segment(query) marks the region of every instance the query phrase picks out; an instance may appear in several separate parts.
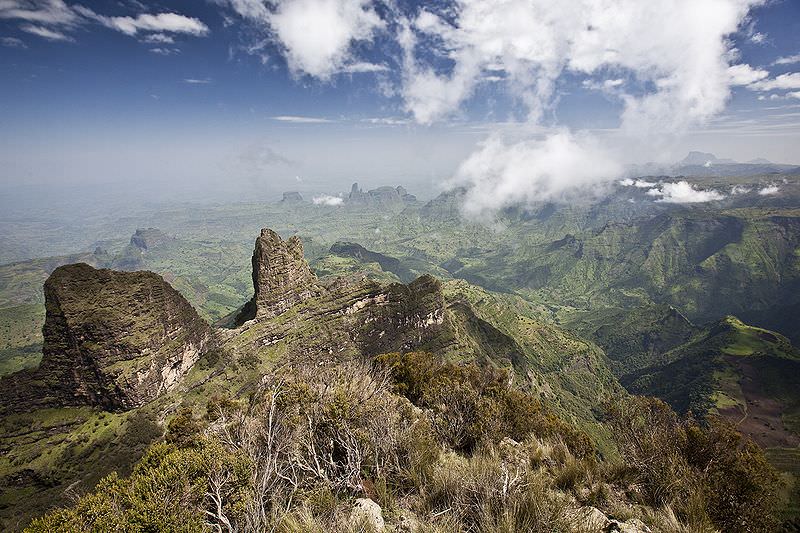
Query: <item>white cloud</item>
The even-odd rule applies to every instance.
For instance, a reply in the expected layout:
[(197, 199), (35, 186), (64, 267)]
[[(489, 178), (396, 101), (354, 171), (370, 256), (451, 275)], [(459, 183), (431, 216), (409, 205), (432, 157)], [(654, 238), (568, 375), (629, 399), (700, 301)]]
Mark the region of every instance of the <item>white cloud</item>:
[(656, 188), (649, 190), (646, 194), (660, 198), (656, 202), (673, 203), (701, 203), (723, 199), (725, 195), (713, 190), (705, 190), (699, 189), (686, 181), (681, 181), (674, 183), (665, 183)]
[(172, 36), (166, 35), (162, 33), (153, 33), (142, 37), (141, 41), (146, 43), (153, 44), (174, 44), (174, 39)]
[(621, 180), (620, 181), (619, 179), (618, 184), (622, 186), (633, 186), (635, 182), (634, 181), (634, 180), (630, 178), (626, 178)]
[(174, 48), (154, 47), (149, 50), (150, 52), (161, 55), (175, 55), (180, 53), (180, 49)]
[(750, 84), (748, 87), (754, 90), (763, 91), (794, 89), (800, 89), (800, 72), (795, 73), (788, 73), (782, 74), (772, 79), (767, 79)]
[[(278, 0), (273, 11), (269, 9), (259, 0), (217, 0), (217, 2), (227, 5), (241, 16), (256, 24), (281, 47), (291, 72), (295, 75), (307, 74), (326, 81), (339, 72), (348, 72), (346, 67), (360, 64), (352, 58), (352, 44), (361, 41), (371, 41), (375, 33), (386, 25), (373, 8), (369, 0)], [(358, 70), (349, 72), (365, 72)]]
[(772, 64), (775, 65), (783, 65), (800, 63), (800, 54), (795, 54), (797, 55), (785, 56), (781, 57), (775, 60)]
[(800, 91), (795, 91), (797, 92), (790, 92), (785, 96), (797, 99), (800, 99)]
[(198, 85), (210, 84), (214, 81), (209, 78), (187, 78), (183, 80), (186, 84)]
[(728, 68), (728, 73), (730, 77), (730, 81), (732, 85), (745, 86), (764, 79), (769, 76), (769, 71), (762, 69), (755, 69), (749, 65), (745, 64), (737, 64)]
[(11, 37), (3, 37), (0, 42), (4, 46), (12, 48), (17, 48), (24, 49), (28, 46), (21, 40), (17, 38)]
[(607, 79), (602, 81), (590, 80), (584, 80), (582, 83), (583, 87), (593, 90), (599, 90), (607, 92), (611, 92), (618, 88), (623, 86), (626, 80), (620, 79)]
[(765, 42), (767, 37), (766, 34), (760, 32), (756, 32), (751, 35), (750, 40), (752, 42), (756, 44), (761, 44)]
[(135, 36), (140, 32), (173, 33), (190, 35), (199, 37), (207, 35), (210, 30), (203, 22), (198, 19), (174, 13), (140, 14), (135, 17), (127, 16), (118, 16), (110, 17), (97, 14), (90, 9), (78, 5), (75, 10), (87, 18), (93, 19), (109, 28), (119, 31), (130, 36)]
[(284, 115), (276, 116), (270, 117), (274, 120), (282, 122), (297, 123), (329, 123), (333, 122), (332, 120), (323, 118), (302, 116)]
[(24, 24), (20, 26), (21, 30), (34, 35), (53, 41), (57, 41), (72, 42), (74, 39), (60, 31), (41, 26), (30, 24)]
[(16, 19), (47, 26), (73, 26), (80, 22), (80, 18), (63, 0), (1, 0), (0, 5), (0, 19)]
[[(655, 123), (662, 130), (681, 131), (689, 125), (705, 121), (722, 110), (729, 95), (730, 77), (727, 71), (730, 45), (727, 37), (735, 32), (756, 0), (667, 0), (643, 2), (639, 0), (577, 0), (569, 2), (555, 2), (543, 0), (463, 0), (443, 18), (425, 9), (401, 32), (399, 40), (406, 52), (404, 94), (408, 109), (420, 123), (431, 123), (457, 111), (462, 102), (471, 96), (486, 71), (499, 65), (505, 73), (509, 87), (527, 107), (530, 118), (535, 121), (551, 106), (556, 81), (567, 70), (580, 75), (592, 76), (607, 69), (633, 73), (638, 83), (649, 82), (655, 89), (643, 95), (632, 91), (623, 94), (623, 128), (636, 133), (652, 131)], [(441, 42), (440, 55), (454, 62), (452, 70), (446, 73), (437, 72), (426, 60), (415, 53), (416, 42)]]
[(779, 188), (779, 187), (775, 185), (771, 185), (763, 188), (758, 191), (758, 194), (763, 196), (774, 195), (778, 193), (780, 189)]
[(507, 206), (519, 203), (568, 199), (575, 191), (585, 192), (594, 190), (598, 183), (609, 182), (622, 171), (621, 167), (590, 137), (561, 131), (541, 139), (523, 141), (507, 144), (498, 136), (492, 136), (482, 144), (480, 148), (463, 162), (451, 182), (450, 186), (464, 186), (468, 188), (464, 206), (466, 213), (473, 215), (485, 215)]
[(342, 67), (342, 72), (351, 73), (365, 73), (384, 72), (389, 70), (387, 66), (383, 64), (379, 64), (366, 62), (357, 62)]
[(649, 182), (645, 180), (637, 179), (633, 184), (635, 187), (640, 188), (651, 188), (657, 186), (658, 184), (654, 182)]
[(109, 17), (96, 13), (91, 9), (81, 5), (68, 5), (62, 0), (0, 0), (0, 19), (14, 19), (26, 22), (19, 29), (55, 41), (70, 41), (75, 40), (67, 34), (92, 21), (130, 36), (134, 36), (141, 32), (155, 32), (144, 37), (143, 41), (152, 44), (170, 44), (175, 41), (164, 33), (178, 33), (196, 36), (203, 36), (209, 33), (208, 27), (198, 19), (181, 15), (176, 13), (140, 14), (134, 17), (128, 16)]
[(339, 206), (343, 204), (344, 202), (343, 198), (334, 196), (327, 195), (319, 195), (312, 198), (312, 202), (314, 205)]

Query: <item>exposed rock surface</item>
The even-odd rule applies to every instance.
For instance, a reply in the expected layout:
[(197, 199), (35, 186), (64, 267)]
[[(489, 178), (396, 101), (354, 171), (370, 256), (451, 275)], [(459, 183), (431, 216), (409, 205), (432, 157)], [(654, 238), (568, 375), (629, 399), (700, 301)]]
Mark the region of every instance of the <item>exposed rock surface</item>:
[(304, 200), (302, 196), (299, 192), (293, 191), (288, 192), (284, 192), (282, 198), (281, 202), (285, 204), (301, 204)]
[(157, 228), (138, 228), (131, 238), (130, 244), (142, 250), (148, 250), (170, 242), (174, 240), (174, 238), (167, 235)]
[(384, 531), (385, 525), (381, 507), (375, 502), (368, 498), (357, 498), (351, 516), (351, 521), (355, 527), (368, 525), (371, 531)]
[[(359, 275), (320, 282), (313, 273), (303, 257), (301, 241), (296, 236), (284, 241), (273, 230), (263, 229), (256, 243), (253, 259), (254, 296), (237, 317), (236, 324), (241, 325), (253, 319), (251, 339), (261, 346), (271, 345), (284, 339), (290, 340), (299, 353), (348, 353), (376, 354), (388, 351), (420, 348), (437, 336), (444, 319), (444, 299), (441, 283), (431, 276), (424, 275), (407, 285), (399, 283), (382, 285)], [(314, 298), (313, 304), (301, 305), (310, 298)], [(290, 318), (282, 318), (290, 310)]]
[(321, 290), (304, 257), (302, 242), (296, 235), (284, 241), (275, 231), (265, 228), (257, 239), (252, 259), (254, 295), (237, 318), (237, 324), (255, 318), (271, 318), (280, 315), (296, 304), (319, 294)]
[(150, 272), (121, 272), (94, 268), (84, 263), (58, 267), (44, 285), (46, 314), (42, 363), (36, 371), (14, 374), (3, 382), (3, 402), (6, 409), (23, 408), (32, 404), (46, 406), (94, 405), (112, 410), (133, 408), (148, 402), (174, 387), (201, 356), (210, 340), (210, 329), (187, 301), (160, 276)]
[(416, 201), (416, 197), (408, 192), (404, 187), (400, 186), (396, 187), (384, 186), (364, 192), (359, 188), (358, 183), (354, 183), (351, 188), (347, 203), (351, 205), (376, 206), (381, 207), (397, 206)]
[(138, 228), (131, 238), (130, 242), (114, 260), (111, 265), (114, 269), (130, 271), (140, 270), (143, 266), (143, 258), (146, 254), (175, 242), (175, 238), (167, 235), (157, 228)]

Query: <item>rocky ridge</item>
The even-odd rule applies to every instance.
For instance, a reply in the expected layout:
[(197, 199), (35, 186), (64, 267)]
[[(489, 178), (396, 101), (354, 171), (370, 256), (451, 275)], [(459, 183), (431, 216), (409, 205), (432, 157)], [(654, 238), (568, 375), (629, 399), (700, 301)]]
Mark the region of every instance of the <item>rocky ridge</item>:
[(46, 312), (42, 361), (38, 369), (14, 374), (3, 379), (2, 388), (4, 392), (1, 407), (7, 410), (19, 410), (32, 407), (93, 405), (109, 410), (125, 410), (140, 406), (171, 390), (196, 362), (210, 343), (211, 331), (188, 302), (159, 275), (149, 272), (122, 272), (96, 268), (80, 263), (58, 267), (47, 280), (44, 287)]

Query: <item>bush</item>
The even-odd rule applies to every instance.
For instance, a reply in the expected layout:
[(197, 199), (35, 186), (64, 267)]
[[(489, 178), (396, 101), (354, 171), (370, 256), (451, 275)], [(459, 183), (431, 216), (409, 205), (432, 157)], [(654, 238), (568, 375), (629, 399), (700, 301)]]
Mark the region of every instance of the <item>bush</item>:
[(706, 528), (711, 524), (726, 532), (749, 532), (774, 530), (779, 481), (775, 471), (768, 463), (762, 450), (750, 440), (738, 433), (731, 424), (719, 419), (711, 419), (705, 426), (692, 419), (682, 420), (664, 403), (654, 398), (633, 397), (609, 406), (610, 421), (616, 432), (616, 439), (627, 466), (637, 474), (642, 485), (647, 503), (656, 506), (670, 506), (696, 528)]
[(543, 408), (538, 399), (532, 395), (511, 387), (511, 375), (504, 370), (472, 364), (460, 365), (438, 361), (432, 354), (421, 352), (383, 354), (377, 358), (377, 364), (390, 372), (396, 392), (405, 396), (415, 405), (429, 411), (434, 429), (443, 443), (458, 451), (470, 453), (483, 444), (496, 443), (506, 437), (522, 442), (530, 433), (542, 437), (558, 436), (564, 440), (574, 454), (580, 457), (593, 456), (594, 450), (591, 441), (586, 434), (576, 429)]

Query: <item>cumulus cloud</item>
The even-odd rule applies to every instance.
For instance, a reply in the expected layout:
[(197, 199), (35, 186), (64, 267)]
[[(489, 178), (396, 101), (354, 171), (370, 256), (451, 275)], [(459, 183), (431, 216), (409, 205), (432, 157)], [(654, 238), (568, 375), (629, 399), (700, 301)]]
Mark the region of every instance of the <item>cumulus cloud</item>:
[[(721, 0), (697, 2), (693, 0), (668, 0), (645, 2), (634, 0), (578, 0), (571, 2), (555, 2), (543, 0), (464, 0), (441, 15), (424, 10), (410, 22), (401, 43), (406, 51), (406, 78), (404, 94), (409, 111), (423, 124), (436, 121), (457, 110), (461, 103), (472, 95), (483, 74), (491, 69), (503, 71), (510, 87), (527, 107), (530, 117), (535, 120), (551, 105), (555, 84), (564, 71), (590, 76), (608, 69), (632, 73), (638, 83), (649, 82), (655, 89), (645, 94), (623, 91), (623, 128), (643, 132), (658, 122), (661, 129), (681, 130), (688, 125), (706, 120), (722, 110), (728, 97), (731, 80), (728, 71), (729, 35), (735, 32), (756, 0)], [(450, 72), (438, 72), (414, 51), (420, 39), (441, 43), (441, 55), (454, 62)]]
[(680, 181), (673, 183), (665, 183), (648, 191), (647, 194), (653, 196), (658, 197), (657, 202), (672, 203), (702, 203), (724, 199), (724, 195), (714, 190), (705, 190), (699, 189), (686, 181)]
[(785, 73), (771, 79), (767, 79), (750, 84), (749, 88), (760, 91), (800, 89), (800, 72), (796, 73)]
[(772, 185), (760, 189), (758, 192), (759, 195), (764, 196), (774, 195), (778, 193), (780, 189), (777, 185)]
[(794, 54), (796, 55), (784, 56), (780, 57), (771, 64), (776, 65), (784, 65), (800, 63), (800, 54)]
[(732, 85), (743, 86), (749, 85), (756, 82), (765, 79), (770, 75), (769, 71), (762, 69), (755, 69), (747, 64), (737, 64), (728, 68), (728, 72), (730, 79)]
[[(588, 188), (618, 178), (621, 169), (610, 149), (584, 133), (573, 133), (558, 128), (554, 110), (560, 95), (560, 83), (567, 78), (583, 81), (586, 89), (603, 91), (621, 103), (620, 125), (614, 143), (628, 147), (624, 152), (660, 156), (663, 141), (707, 122), (724, 110), (733, 86), (754, 87), (758, 84), (787, 84), (780, 76), (773, 81), (768, 71), (745, 64), (730, 65), (737, 57), (730, 37), (738, 31), (758, 39), (748, 16), (751, 8), (766, 0), (459, 0), (417, 4), (374, 0), (213, 0), (228, 7), (260, 29), (259, 40), (276, 45), (294, 75), (309, 75), (324, 81), (341, 72), (377, 72), (379, 64), (367, 62), (360, 52), (381, 31), (393, 38), (399, 49), (400, 77), (390, 89), (381, 75), (382, 92), (402, 98), (404, 110), (418, 123), (428, 125), (458, 114), (482, 84), (494, 84), (515, 98), (525, 116), (526, 129), (537, 136), (523, 140), (493, 134), (460, 167), (451, 184), (468, 186), (467, 208), (474, 212), (495, 209), (517, 202), (530, 202), (565, 197), (572, 188)], [(696, 191), (689, 184), (659, 187), (663, 201), (670, 201), (689, 189), (688, 197), (714, 197), (715, 191)], [(300, 117), (276, 118), (290, 122), (310, 122)], [(541, 136), (543, 123), (551, 132)]]
[(584, 193), (596, 191), (597, 184), (611, 181), (623, 170), (591, 137), (562, 131), (542, 139), (528, 140), (508, 144), (498, 136), (494, 136), (482, 143), (481, 147), (462, 163), (450, 185), (467, 187), (464, 209), (468, 214), (482, 216), (512, 204), (550, 200), (567, 200), (576, 192)]
[(312, 198), (312, 202), (314, 205), (335, 206), (341, 206), (344, 202), (343, 198), (335, 196), (328, 195), (319, 195)]
[(274, 9), (268, 9), (262, 0), (217, 0), (254, 24), (279, 45), (283, 52), (291, 72), (296, 75), (307, 74), (326, 81), (339, 72), (364, 72), (364, 70), (347, 70), (348, 66), (359, 65), (358, 61), (353, 61), (352, 50), (354, 43), (361, 41), (371, 41), (376, 32), (386, 25), (368, 0), (280, 0), (274, 4)]

